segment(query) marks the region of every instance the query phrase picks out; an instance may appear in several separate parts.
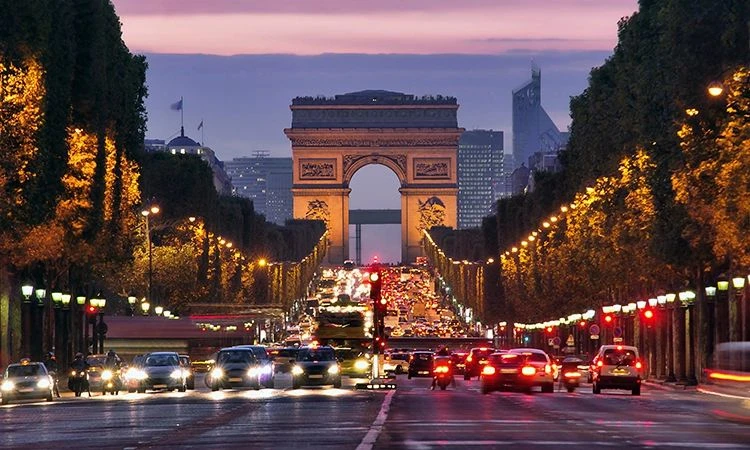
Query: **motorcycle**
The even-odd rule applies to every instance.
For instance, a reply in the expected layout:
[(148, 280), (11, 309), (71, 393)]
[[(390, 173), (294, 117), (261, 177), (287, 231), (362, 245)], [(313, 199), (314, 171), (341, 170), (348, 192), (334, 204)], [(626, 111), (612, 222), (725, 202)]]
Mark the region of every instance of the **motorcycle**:
[(445, 390), (450, 383), (455, 387), (455, 382), (451, 365), (450, 358), (441, 356), (434, 359), (435, 365), (433, 369), (433, 390), (436, 384), (441, 390)]
[(102, 391), (105, 396), (108, 392), (114, 395), (118, 395), (121, 388), (121, 382), (118, 371), (110, 369), (104, 369), (101, 374), (102, 384)]
[(68, 378), (68, 388), (73, 391), (76, 397), (80, 397), (83, 392), (88, 392), (90, 398), (91, 394), (89, 389), (88, 376), (86, 370), (80, 370), (72, 369)]
[(581, 359), (569, 357), (562, 361), (560, 372), (561, 373), (560, 380), (567, 392), (572, 393), (580, 386), (581, 373), (578, 366), (585, 363)]

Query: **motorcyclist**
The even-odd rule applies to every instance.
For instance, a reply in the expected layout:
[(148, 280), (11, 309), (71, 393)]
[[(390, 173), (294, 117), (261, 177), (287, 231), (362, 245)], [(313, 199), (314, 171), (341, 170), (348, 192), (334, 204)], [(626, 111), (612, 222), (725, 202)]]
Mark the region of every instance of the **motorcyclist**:
[(452, 354), (446, 346), (441, 346), (435, 355), (437, 357), (433, 359), (433, 373), (431, 389), (434, 390), (437, 384), (437, 376), (435, 373), (435, 369), (439, 366), (444, 366), (448, 367), (449, 372), (448, 373), (451, 378), (451, 385), (455, 388), (455, 380), (453, 376), (452, 366), (450, 361), (448, 358)]
[(119, 363), (117, 356), (114, 350), (110, 349), (107, 354), (106, 357), (105, 361), (104, 366), (112, 370), (118, 369)]
[(53, 377), (54, 381), (54, 390), (55, 394), (58, 398), (61, 396), (59, 391), (58, 382), (58, 364), (55, 356), (53, 352), (48, 352), (46, 360), (45, 358), (44, 364), (47, 369), (49, 374)]
[(77, 352), (73, 360), (70, 365), (71, 369), (78, 371), (83, 371), (87, 370), (90, 366), (86, 360), (81, 352)]

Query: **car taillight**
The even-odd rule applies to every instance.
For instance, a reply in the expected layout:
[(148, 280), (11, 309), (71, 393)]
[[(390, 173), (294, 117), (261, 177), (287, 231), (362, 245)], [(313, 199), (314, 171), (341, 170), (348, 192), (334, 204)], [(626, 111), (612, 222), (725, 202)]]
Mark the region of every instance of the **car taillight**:
[(493, 375), (496, 373), (496, 369), (492, 366), (486, 365), (482, 370), (482, 375)]
[(471, 362), (473, 358), (471, 354), (467, 356), (466, 361), (467, 363)]
[(535, 368), (531, 366), (524, 366), (521, 370), (521, 374), (527, 376), (532, 376), (536, 374), (536, 368)]
[(642, 369), (642, 363), (639, 361), (637, 361), (635, 365), (635, 368), (639, 370)]
[(546, 364), (545, 367), (545, 373), (549, 374), (553, 371), (552, 370), (549, 364)]
[(603, 366), (603, 362), (602, 361), (598, 361), (596, 365), (597, 367), (601, 367)]
[(434, 370), (435, 373), (448, 373), (449, 369), (447, 366), (436, 366)]
[(581, 373), (576, 371), (572, 371), (574, 372), (566, 372), (564, 373), (564, 377), (569, 378), (577, 378), (581, 377)]

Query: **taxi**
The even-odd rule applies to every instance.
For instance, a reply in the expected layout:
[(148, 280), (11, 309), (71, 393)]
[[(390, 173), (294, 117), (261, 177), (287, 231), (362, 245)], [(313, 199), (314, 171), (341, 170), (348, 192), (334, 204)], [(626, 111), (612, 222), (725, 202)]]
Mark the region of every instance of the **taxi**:
[(18, 364), (11, 364), (6, 368), (0, 390), (2, 394), (1, 404), (8, 404), (11, 400), (34, 399), (44, 399), (47, 401), (53, 401), (53, 381), (44, 364), (39, 362), (32, 362), (25, 360)]

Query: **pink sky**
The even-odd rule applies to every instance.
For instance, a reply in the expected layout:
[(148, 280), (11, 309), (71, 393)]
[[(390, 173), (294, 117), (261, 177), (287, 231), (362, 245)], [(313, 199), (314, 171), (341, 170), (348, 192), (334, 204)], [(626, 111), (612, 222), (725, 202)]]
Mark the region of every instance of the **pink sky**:
[(637, 10), (637, 0), (275, 0), (112, 0), (123, 24), (124, 39), (131, 51), (158, 53), (200, 53), (221, 55), (283, 53), (310, 55), (325, 53), (417, 53), (501, 53), (516, 50), (612, 50), (616, 43), (617, 20)]

